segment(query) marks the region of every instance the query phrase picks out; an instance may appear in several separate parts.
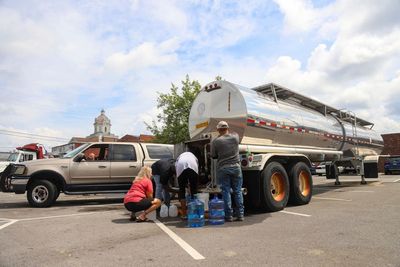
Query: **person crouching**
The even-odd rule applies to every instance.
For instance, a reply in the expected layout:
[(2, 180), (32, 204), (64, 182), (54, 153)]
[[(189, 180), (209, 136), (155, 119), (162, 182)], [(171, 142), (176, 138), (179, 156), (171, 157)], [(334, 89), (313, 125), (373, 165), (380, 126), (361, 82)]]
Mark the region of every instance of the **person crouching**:
[[(124, 205), (126, 209), (132, 212), (131, 216), (131, 220), (135, 220), (138, 222), (143, 222), (148, 220), (146, 215), (155, 210), (161, 205), (161, 200), (156, 198), (153, 199), (153, 187), (151, 179), (152, 175), (152, 169), (147, 166), (143, 166), (139, 172), (132, 183), (131, 187), (127, 193), (124, 198)], [(144, 211), (137, 218), (134, 213), (139, 211)]]

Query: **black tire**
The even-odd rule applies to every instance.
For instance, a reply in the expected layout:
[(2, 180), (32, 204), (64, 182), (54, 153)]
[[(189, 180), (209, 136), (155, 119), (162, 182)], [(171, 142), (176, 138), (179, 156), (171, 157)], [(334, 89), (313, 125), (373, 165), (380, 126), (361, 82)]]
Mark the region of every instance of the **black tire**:
[(54, 198), (54, 202), (53, 203), (57, 200), (60, 194), (60, 190), (56, 187), (55, 195)]
[(42, 208), (51, 206), (54, 202), (57, 189), (55, 185), (51, 182), (47, 180), (36, 180), (31, 183), (28, 187), (27, 193), (27, 197), (29, 204), (33, 207), (37, 207)]
[(9, 164), (3, 171), (0, 175), (0, 187), (1, 191), (6, 192), (11, 192), (11, 191), (7, 183), (7, 178), (11, 173), (13, 169), (13, 165), (15, 164)]
[(336, 179), (339, 175), (339, 170), (336, 164), (329, 164), (331, 165), (326, 165), (326, 179)]
[(312, 197), (312, 193), (313, 185), (312, 176), (309, 167), (303, 162), (298, 162), (291, 168), (289, 172), (290, 184), (290, 192), (289, 201), (291, 204), (300, 205), (308, 204)]
[(286, 206), (289, 198), (289, 181), (288, 176), (285, 169), (280, 163), (276, 162), (270, 162), (264, 169), (261, 174), (261, 209), (272, 212), (283, 210)]

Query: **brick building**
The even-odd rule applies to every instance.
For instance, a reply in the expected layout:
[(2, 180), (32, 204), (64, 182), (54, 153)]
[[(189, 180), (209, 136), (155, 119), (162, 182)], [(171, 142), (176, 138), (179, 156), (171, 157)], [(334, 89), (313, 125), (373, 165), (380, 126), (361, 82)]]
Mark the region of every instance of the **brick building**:
[[(400, 156), (400, 133), (393, 133), (389, 134), (382, 134), (382, 137), (384, 141), (384, 146), (383, 150), (381, 154), (382, 155)], [(384, 166), (385, 158), (381, 157), (379, 161), (378, 166), (380, 172), (384, 172)]]
[(104, 108), (103, 110), (102, 108), (100, 116), (96, 117), (93, 125), (94, 127), (94, 132), (90, 135), (84, 138), (82, 137), (72, 137), (68, 144), (52, 147), (52, 154), (57, 157), (61, 156), (85, 143), (92, 142), (149, 142), (154, 141), (155, 137), (151, 135), (144, 135), (142, 134), (138, 136), (130, 135), (126, 135), (119, 139), (118, 136), (111, 133), (111, 121), (105, 114)]

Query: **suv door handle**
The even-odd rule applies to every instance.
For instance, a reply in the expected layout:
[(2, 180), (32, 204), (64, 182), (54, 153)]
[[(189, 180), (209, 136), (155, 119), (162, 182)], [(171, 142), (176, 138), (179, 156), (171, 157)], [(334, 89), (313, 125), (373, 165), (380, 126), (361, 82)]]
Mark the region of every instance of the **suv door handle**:
[(101, 166), (98, 166), (98, 168), (105, 168), (107, 167), (103, 165), (99, 165)]
[(137, 168), (137, 166), (135, 165), (129, 165), (129, 168)]

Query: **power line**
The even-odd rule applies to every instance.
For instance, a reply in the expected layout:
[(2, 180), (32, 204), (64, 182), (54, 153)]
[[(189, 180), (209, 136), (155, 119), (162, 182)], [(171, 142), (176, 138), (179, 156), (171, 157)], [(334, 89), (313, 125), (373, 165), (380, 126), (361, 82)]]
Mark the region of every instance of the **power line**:
[[(41, 137), (37, 137), (21, 136), (17, 135), (5, 134), (6, 135), (10, 135), (17, 138), (20, 138), (32, 140), (42, 140), (46, 141), (60, 143), (64, 143), (68, 141), (65, 141), (57, 140), (53, 139), (49, 139)], [(0, 133), (0, 134), (4, 134), (5, 133)]]
[(17, 137), (19, 137), (31, 139), (38, 139), (50, 141), (55, 141), (62, 142), (69, 141), (69, 139), (61, 137), (47, 136), (46, 135), (32, 134), (23, 132), (13, 131), (2, 129), (0, 129), (0, 134), (12, 136)]

